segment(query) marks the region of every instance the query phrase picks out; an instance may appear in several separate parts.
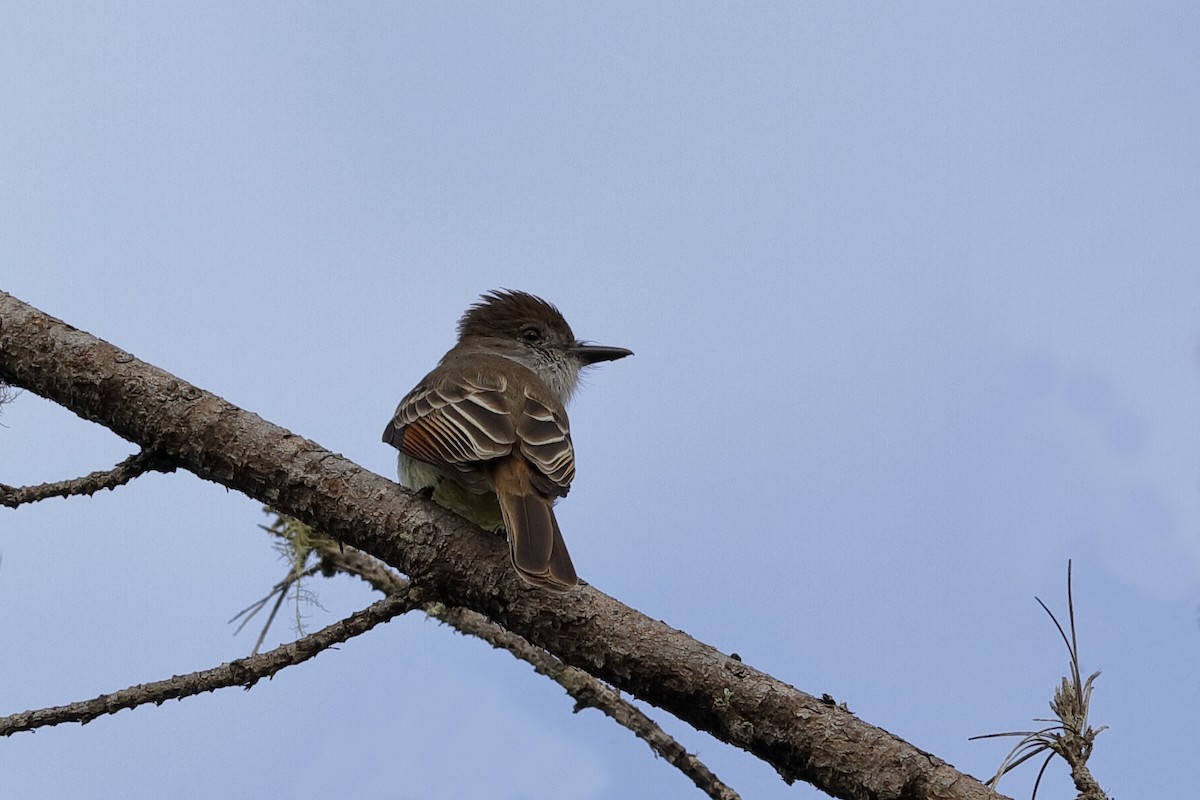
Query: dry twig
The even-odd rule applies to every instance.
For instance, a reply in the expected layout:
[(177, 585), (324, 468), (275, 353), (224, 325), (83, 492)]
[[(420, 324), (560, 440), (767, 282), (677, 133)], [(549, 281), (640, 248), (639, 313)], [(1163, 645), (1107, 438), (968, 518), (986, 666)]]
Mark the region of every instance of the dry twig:
[(54, 497), (90, 495), (104, 489), (112, 490), (147, 472), (174, 472), (176, 465), (144, 450), (127, 458), (111, 469), (93, 472), (88, 475), (73, 479), (17, 488), (0, 483), (0, 505), (15, 508), (23, 504), (35, 502)]
[[(267, 595), (239, 612), (229, 620), (229, 624), (241, 620), (234, 633), (235, 637), (269, 602), (273, 596), (276, 600), (258, 636), (251, 655), (257, 655), (289, 591), (295, 586), (297, 604), (306, 597), (300, 589), (302, 579), (312, 576), (321, 569), (319, 565), (306, 569), (298, 574), (293, 570), (282, 580), (275, 584)], [(298, 633), (304, 633), (298, 626)]]
[(269, 678), (284, 668), (310, 659), (322, 651), (363, 633), (383, 622), (420, 606), (421, 600), (414, 591), (390, 595), (349, 617), (301, 639), (263, 654), (237, 660), (209, 669), (152, 683), (138, 685), (96, 698), (67, 705), (24, 712), (0, 718), (0, 736), (70, 722), (86, 723), (99, 716), (149, 703), (160, 704), (169, 699), (178, 699), (235, 685), (248, 689), (264, 677)]

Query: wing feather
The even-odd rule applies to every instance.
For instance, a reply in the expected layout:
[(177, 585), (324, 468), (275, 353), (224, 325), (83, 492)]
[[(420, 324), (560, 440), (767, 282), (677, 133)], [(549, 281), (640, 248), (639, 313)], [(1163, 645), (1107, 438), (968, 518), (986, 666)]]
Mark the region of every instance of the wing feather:
[(410, 457), (439, 467), (459, 476), (463, 483), (474, 492), (487, 491), (488, 476), (485, 464), (517, 450), (530, 464), (529, 478), (540, 491), (550, 497), (566, 496), (575, 474), (575, 462), (567, 417), (561, 405), (543, 392), (533, 392), (527, 386), (513, 398), (508, 381), (503, 374), (443, 373), (433, 383), (428, 377), (403, 399), (382, 438)]
[(516, 433), (520, 443), (520, 451), (538, 471), (532, 477), (538, 488), (552, 496), (565, 496), (574, 477), (575, 467), (572, 443), (565, 414), (536, 398), (526, 391), (523, 406), (516, 424)]
[(479, 464), (511, 453), (517, 436), (511, 416), (507, 413), (504, 392), (508, 384), (502, 375), (494, 380), (451, 376), (432, 385), (423, 382), (402, 400), (383, 438), (411, 457), (458, 473), (469, 488), (481, 491), (486, 490), (486, 480), (479, 470)]

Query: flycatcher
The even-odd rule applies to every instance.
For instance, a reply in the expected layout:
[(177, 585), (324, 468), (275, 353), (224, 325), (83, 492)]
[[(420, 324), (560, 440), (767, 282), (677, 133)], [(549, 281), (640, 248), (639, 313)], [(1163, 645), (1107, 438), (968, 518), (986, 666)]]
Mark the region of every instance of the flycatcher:
[(579, 342), (560, 312), (548, 302), (522, 291), (497, 290), (483, 295), (458, 322), (458, 342), (432, 371), (402, 400), (383, 434), (383, 441), (399, 449), (400, 482), (414, 490), (431, 490), (435, 501), (489, 530), (506, 529), (512, 562), (521, 578), (533, 585), (561, 591), (578, 585), (578, 579), (553, 512), (554, 501), (567, 494), (576, 470), (566, 408), (583, 367), (632, 355), (631, 350)]

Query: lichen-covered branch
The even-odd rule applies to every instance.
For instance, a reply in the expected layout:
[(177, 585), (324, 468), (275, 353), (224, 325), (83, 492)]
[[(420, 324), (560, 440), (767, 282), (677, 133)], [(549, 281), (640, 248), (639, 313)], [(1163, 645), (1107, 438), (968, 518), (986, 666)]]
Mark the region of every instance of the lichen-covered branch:
[(503, 541), (309, 440), (283, 429), (0, 292), (0, 380), (44, 396), (207, 479), (234, 489), (383, 560), (447, 603), (476, 611), (561, 659), (771, 764), (785, 781), (804, 780), (837, 797), (906, 800), (918, 798), (995, 798), (993, 791), (929, 753), (639, 612), (591, 587), (555, 595), (527, 588), (512, 573)]

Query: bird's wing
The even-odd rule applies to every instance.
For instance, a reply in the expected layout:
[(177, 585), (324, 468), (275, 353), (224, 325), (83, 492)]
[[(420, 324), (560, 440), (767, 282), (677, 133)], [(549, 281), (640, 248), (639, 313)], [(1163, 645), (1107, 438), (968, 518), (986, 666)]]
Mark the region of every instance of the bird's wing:
[(534, 396), (527, 389), (524, 393), (524, 401), (515, 425), (520, 451), (536, 470), (530, 476), (536, 487), (549, 496), (566, 496), (575, 474), (575, 463), (568, 423), (565, 413), (558, 404), (544, 401)]
[(506, 399), (507, 380), (502, 376), (489, 377), (453, 375), (431, 384), (423, 382), (404, 398), (384, 433), (383, 440), (415, 459), (438, 466), (459, 475), (468, 488), (480, 492), (487, 491), (487, 479), (479, 464), (511, 453), (518, 436)]

